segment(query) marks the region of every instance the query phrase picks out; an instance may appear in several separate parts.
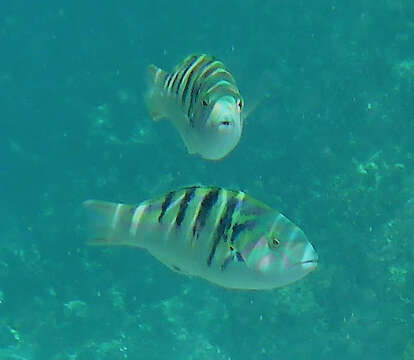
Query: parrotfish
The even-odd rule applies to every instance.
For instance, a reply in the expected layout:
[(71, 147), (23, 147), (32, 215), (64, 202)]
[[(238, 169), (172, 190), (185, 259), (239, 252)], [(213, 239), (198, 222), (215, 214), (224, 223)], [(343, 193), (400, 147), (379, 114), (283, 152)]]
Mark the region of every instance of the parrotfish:
[(161, 262), (176, 272), (192, 276), (197, 276), (224, 287), (235, 289), (271, 289), (286, 285), (299, 280), (316, 268), (318, 257), (313, 247), (301, 229), (279, 212), (241, 192), (215, 187), (192, 186), (169, 192), (160, 197), (133, 205), (93, 200), (84, 201), (87, 216), (88, 245), (115, 245), (136, 247), (145, 249)]
[(242, 113), (243, 101), (234, 78), (226, 68), (223, 63), (217, 60), (212, 56), (204, 54), (194, 54), (189, 56), (170, 73), (161, 69), (154, 65), (148, 66), (149, 78), (149, 86), (144, 96), (152, 118), (156, 121), (162, 118), (169, 118), (178, 131), (189, 153), (199, 155), (206, 160), (220, 160), (230, 153), (238, 144), (242, 133), (243, 123)]

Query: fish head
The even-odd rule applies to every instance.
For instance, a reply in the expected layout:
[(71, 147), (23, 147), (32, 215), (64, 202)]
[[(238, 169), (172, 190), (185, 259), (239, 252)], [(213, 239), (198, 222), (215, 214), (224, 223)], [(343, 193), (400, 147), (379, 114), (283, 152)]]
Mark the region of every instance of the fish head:
[(212, 160), (218, 160), (224, 157), (234, 149), (240, 140), (242, 132), (243, 122), (241, 114), (243, 105), (242, 99), (228, 96), (222, 96), (216, 99), (202, 99), (202, 110), (203, 110), (200, 133), (200, 143), (204, 144), (201, 154), (204, 158)]
[(254, 232), (254, 236), (241, 252), (241, 255), (249, 269), (255, 273), (258, 289), (270, 289), (286, 285), (294, 282), (302, 278), (315, 269), (317, 265), (318, 255), (302, 230), (281, 214), (272, 212), (272, 214), (264, 216), (258, 221), (257, 226), (259, 230)]

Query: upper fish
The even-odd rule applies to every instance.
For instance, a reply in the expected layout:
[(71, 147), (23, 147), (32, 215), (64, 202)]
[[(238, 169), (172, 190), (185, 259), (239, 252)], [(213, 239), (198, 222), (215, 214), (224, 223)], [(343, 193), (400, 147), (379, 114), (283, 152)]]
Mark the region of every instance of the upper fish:
[(239, 141), (242, 133), (243, 123), (242, 113), (243, 101), (234, 78), (222, 62), (207, 54), (194, 54), (189, 56), (170, 73), (161, 69), (154, 65), (148, 66), (149, 78), (149, 86), (144, 96), (151, 115), (154, 120), (158, 120), (162, 118), (169, 118), (177, 129), (189, 153), (200, 155), (203, 159), (218, 160), (223, 158), (235, 148)]
[(120, 245), (138, 247), (148, 250), (153, 256), (173, 270), (188, 275), (198, 276), (226, 288), (245, 289), (270, 289), (286, 285), (302, 278), (317, 267), (318, 255), (301, 229), (279, 212), (241, 192), (215, 187), (192, 186), (168, 192), (163, 196), (134, 205), (91, 200), (84, 202), (84, 206), (88, 220), (88, 245)]

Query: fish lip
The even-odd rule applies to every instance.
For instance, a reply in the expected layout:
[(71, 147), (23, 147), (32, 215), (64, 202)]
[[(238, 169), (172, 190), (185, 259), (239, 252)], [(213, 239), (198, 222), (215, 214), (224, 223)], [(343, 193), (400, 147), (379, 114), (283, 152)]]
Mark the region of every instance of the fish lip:
[(318, 264), (316, 263), (318, 263), (318, 259), (308, 259), (310, 260), (306, 260), (299, 262), (299, 264), (312, 263)]
[(315, 269), (318, 264), (318, 259), (316, 258), (314, 259), (310, 259), (297, 262), (290, 265), (289, 268), (295, 267), (298, 266), (303, 266), (305, 264), (313, 264)]

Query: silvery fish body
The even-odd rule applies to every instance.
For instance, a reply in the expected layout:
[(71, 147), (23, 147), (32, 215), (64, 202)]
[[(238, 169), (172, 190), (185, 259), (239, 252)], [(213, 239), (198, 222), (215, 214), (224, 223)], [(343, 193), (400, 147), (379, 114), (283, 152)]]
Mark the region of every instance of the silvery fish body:
[(241, 289), (270, 289), (289, 284), (303, 277), (317, 266), (317, 254), (307, 239), (302, 230), (277, 211), (241, 192), (212, 187), (192, 186), (170, 192), (156, 199), (145, 201), (137, 205), (131, 205), (92, 200), (88, 200), (84, 204), (88, 218), (89, 236), (88, 244), (93, 245), (120, 245), (144, 248), (160, 261), (175, 271), (189, 275), (198, 276), (223, 287)]
[(150, 83), (145, 96), (147, 105), (154, 120), (162, 118), (169, 118), (177, 129), (190, 154), (199, 154), (202, 158), (210, 160), (219, 160), (229, 154), (237, 145), (241, 137), (243, 124), (242, 113), (243, 101), (233, 77), (223, 64), (210, 55), (202, 54), (194, 54), (187, 57), (181, 64), (177, 65), (173, 72), (169, 73), (153, 65), (149, 66)]

